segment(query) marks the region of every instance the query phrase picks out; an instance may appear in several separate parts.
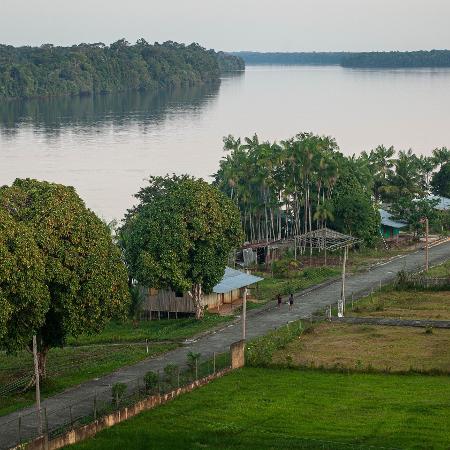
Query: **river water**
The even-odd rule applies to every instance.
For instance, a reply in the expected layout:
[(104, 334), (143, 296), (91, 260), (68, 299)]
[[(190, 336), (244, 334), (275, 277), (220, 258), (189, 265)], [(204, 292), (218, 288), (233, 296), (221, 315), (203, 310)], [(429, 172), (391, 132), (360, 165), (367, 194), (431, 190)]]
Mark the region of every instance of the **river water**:
[(335, 67), (283, 66), (248, 66), (245, 73), (224, 77), (219, 85), (157, 93), (131, 93), (80, 98), (67, 98), (0, 103), (0, 184), (8, 184), (18, 177), (30, 177), (73, 185), (89, 207), (107, 220), (122, 218), (127, 208), (133, 204), (133, 196), (149, 174), (186, 173), (206, 177), (214, 173), (223, 154), (222, 137), (228, 134), (243, 136), (257, 132), (261, 139), (284, 139), (304, 130), (335, 137), (343, 153), (351, 154), (372, 148), (379, 144), (392, 145), (399, 149), (411, 148), (417, 153), (430, 154), (434, 147), (450, 146), (450, 70), (416, 69), (402, 70), (358, 70)]

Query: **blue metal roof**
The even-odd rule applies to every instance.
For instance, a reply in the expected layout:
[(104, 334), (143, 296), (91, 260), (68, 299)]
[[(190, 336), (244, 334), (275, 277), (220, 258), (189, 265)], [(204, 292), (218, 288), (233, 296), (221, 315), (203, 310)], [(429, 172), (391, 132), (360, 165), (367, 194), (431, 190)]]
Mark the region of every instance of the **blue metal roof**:
[(429, 200), (439, 200), (439, 202), (435, 207), (436, 209), (441, 210), (450, 210), (450, 199), (445, 197), (432, 195), (430, 195), (426, 198)]
[(379, 212), (381, 217), (381, 225), (386, 226), (394, 228), (402, 228), (408, 225), (406, 224), (408, 223), (400, 221), (396, 221), (392, 219), (392, 214), (391, 214), (385, 210), (379, 208)]
[(244, 287), (263, 280), (263, 278), (248, 274), (244, 272), (230, 268), (231, 267), (226, 267), (224, 275), (222, 279), (213, 289), (213, 293), (226, 293), (231, 291), (237, 289)]

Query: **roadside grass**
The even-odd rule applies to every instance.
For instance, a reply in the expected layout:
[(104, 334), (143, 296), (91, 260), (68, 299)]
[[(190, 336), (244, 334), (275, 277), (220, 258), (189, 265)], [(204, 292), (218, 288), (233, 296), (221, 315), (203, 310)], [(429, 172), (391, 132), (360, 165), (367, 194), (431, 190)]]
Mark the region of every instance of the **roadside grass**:
[(428, 270), (427, 276), (434, 277), (450, 277), (450, 260), (449, 260), (439, 265), (432, 268)]
[(129, 321), (122, 323), (118, 323), (110, 322), (101, 333), (93, 335), (83, 335), (76, 338), (69, 338), (68, 345), (85, 345), (111, 343), (134, 342), (143, 342), (147, 339), (150, 341), (179, 341), (193, 336), (234, 319), (230, 316), (222, 316), (206, 313), (202, 320), (198, 320), (193, 317), (176, 319), (166, 319), (146, 321), (140, 321), (136, 325)]
[(410, 319), (450, 320), (450, 291), (426, 291), (410, 290), (398, 291), (391, 287), (387, 287), (367, 297), (358, 300), (354, 305), (353, 310), (347, 305), (346, 316), (383, 317)]
[(362, 449), (371, 446), (387, 448), (448, 448), (450, 441), (449, 415), (450, 377), (442, 377), (411, 375), (348, 374), (306, 370), (245, 368), (219, 379), (204, 387), (182, 396), (164, 405), (101, 432), (95, 437), (69, 448), (78, 449), (218, 449), (281, 449), (292, 448)]
[[(149, 354), (147, 354), (145, 345), (120, 344), (112, 346), (96, 345), (85, 347), (68, 347), (51, 349), (48, 356), (48, 364), (47, 368), (48, 378), (41, 383), (41, 395), (45, 398), (86, 381), (112, 372), (124, 366), (130, 365), (145, 359), (168, 351), (176, 348), (177, 344), (153, 344), (149, 346)], [(16, 379), (32, 373), (33, 367), (32, 355), (25, 350), (14, 356), (0, 353), (0, 388)], [(27, 391), (0, 397), (0, 415), (4, 415), (25, 406), (32, 404), (35, 399), (35, 393), (33, 389)]]
[(271, 361), (275, 364), (316, 368), (363, 371), (403, 372), (414, 371), (422, 373), (450, 373), (450, 330), (444, 329), (434, 329), (430, 332), (423, 328), (383, 326), (375, 325), (355, 325), (325, 322), (314, 326), (289, 343), (282, 349), (275, 352)]
[(260, 305), (276, 298), (279, 292), (283, 296), (288, 295), (292, 292), (298, 292), (320, 283), (324, 282), (339, 275), (341, 269), (334, 267), (322, 267), (314, 268), (312, 267), (292, 272), (290, 278), (285, 278), (275, 277), (266, 273), (258, 273), (258, 275), (265, 276), (264, 280), (258, 283), (256, 288), (253, 293)]

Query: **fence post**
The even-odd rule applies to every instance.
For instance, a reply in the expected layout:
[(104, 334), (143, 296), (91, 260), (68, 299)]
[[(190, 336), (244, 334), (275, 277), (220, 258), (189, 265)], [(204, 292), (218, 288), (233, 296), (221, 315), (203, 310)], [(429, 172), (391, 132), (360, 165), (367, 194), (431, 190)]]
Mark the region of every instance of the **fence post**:
[(22, 425), (22, 417), (23, 416), (19, 415), (18, 422), (18, 444), (21, 445), (22, 443), (22, 435), (21, 431)]
[(72, 410), (72, 406), (69, 406), (70, 418), (71, 427), (73, 430), (73, 419)]
[(48, 450), (49, 432), (48, 423), (47, 410), (45, 406), (44, 410), (44, 414), (45, 430), (45, 449)]
[(354, 295), (352, 291), (351, 295), (351, 299), (352, 309), (353, 310), (354, 305), (353, 301), (354, 303)]
[(146, 339), (146, 353), (149, 354), (149, 352), (148, 339)]

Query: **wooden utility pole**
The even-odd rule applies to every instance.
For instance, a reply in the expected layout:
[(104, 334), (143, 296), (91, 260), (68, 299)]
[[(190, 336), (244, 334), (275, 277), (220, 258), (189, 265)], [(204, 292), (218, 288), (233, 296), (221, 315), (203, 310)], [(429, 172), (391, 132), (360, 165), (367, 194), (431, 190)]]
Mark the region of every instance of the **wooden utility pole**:
[(429, 266), (429, 224), (428, 217), (425, 217), (420, 220), (420, 222), (425, 224), (425, 272), (428, 272)]
[(42, 434), (41, 408), (40, 395), (40, 383), (39, 370), (37, 352), (37, 344), (36, 335), (33, 335), (32, 341), (33, 345), (33, 354), (35, 373), (36, 402), (37, 422), (38, 435)]
[(345, 281), (346, 269), (346, 265), (348, 250), (348, 246), (345, 246), (344, 249), (343, 261), (342, 272), (342, 279), (341, 294), (340, 299), (338, 303), (338, 317), (344, 317), (344, 313), (345, 293)]
[(243, 299), (242, 318), (242, 339), (245, 340), (246, 338), (246, 315), (247, 291), (247, 287), (245, 287), (244, 290)]

